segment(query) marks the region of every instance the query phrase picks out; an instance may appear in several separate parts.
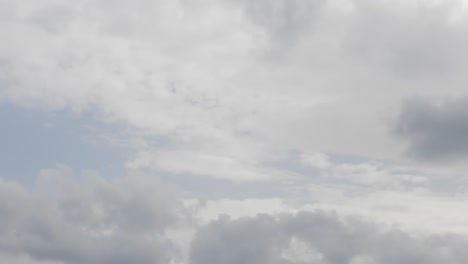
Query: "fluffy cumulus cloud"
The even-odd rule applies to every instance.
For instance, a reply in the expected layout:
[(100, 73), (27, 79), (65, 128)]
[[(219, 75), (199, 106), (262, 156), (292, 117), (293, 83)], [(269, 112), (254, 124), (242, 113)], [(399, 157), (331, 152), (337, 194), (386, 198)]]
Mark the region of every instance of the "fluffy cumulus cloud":
[[(357, 217), (344, 217), (335, 213), (319, 210), (284, 213), (287, 209), (278, 207), (272, 212), (244, 217), (217, 216), (213, 214), (202, 222), (199, 214), (172, 193), (170, 188), (153, 177), (133, 175), (117, 179), (105, 179), (93, 172), (83, 172), (81, 176), (73, 176), (67, 168), (61, 167), (42, 171), (37, 182), (32, 189), (13, 182), (0, 181), (0, 209), (1, 219), (0, 260), (17, 264), (132, 263), (277, 263), (358, 264), (381, 263), (462, 263), (466, 256), (464, 249), (468, 242), (468, 237), (454, 234), (428, 235), (412, 234), (389, 225), (380, 224)], [(270, 202), (260, 206), (276, 206)], [(202, 209), (210, 207), (205, 204)]]
[(36, 188), (32, 191), (16, 183), (4, 181), (0, 181), (0, 208), (1, 222), (0, 256), (6, 260), (10, 259), (20, 263), (168, 263), (182, 256), (176, 244), (167, 234), (172, 227), (182, 224), (184, 216), (182, 209), (173, 195), (155, 179), (136, 175), (116, 180), (106, 180), (92, 173), (79, 183), (62, 169), (51, 169), (42, 172)]
[[(0, 262), (17, 264), (144, 263), (286, 263), (355, 264), (391, 263), (463, 263), (468, 231), (466, 208), (468, 184), (465, 175), (468, 143), (467, 75), (468, 17), (465, 1), (309, 0), (53, 0), (0, 0), (0, 111), (5, 110), (0, 128), (8, 136), (0, 141), (2, 156), (9, 168), (0, 177)], [(59, 114), (56, 126), (32, 112)], [(22, 164), (30, 177), (19, 177)]]
[(303, 212), (295, 215), (286, 214), (275, 217), (268, 215), (260, 215), (256, 217), (231, 220), (227, 216), (223, 216), (209, 225), (202, 228), (195, 238), (192, 247), (191, 255), (193, 263), (276, 263), (289, 264), (296, 263), (333, 264), (364, 264), (381, 263), (385, 264), (408, 263), (461, 263), (467, 257), (463, 249), (468, 243), (465, 237), (455, 236), (435, 236), (419, 238), (394, 228), (382, 228), (375, 224), (352, 218), (340, 219), (334, 214), (330, 214), (318, 211), (314, 213), (307, 213)]

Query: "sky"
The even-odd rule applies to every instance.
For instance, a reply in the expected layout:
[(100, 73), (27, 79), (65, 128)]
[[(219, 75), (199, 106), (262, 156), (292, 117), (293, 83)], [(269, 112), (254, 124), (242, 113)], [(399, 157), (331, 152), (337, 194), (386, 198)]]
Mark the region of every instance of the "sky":
[(0, 0), (0, 262), (15, 264), (214, 264), (415, 264), (463, 263), (468, 257), (468, 174), (468, 74), (468, 12), (465, 0), (75, 0)]

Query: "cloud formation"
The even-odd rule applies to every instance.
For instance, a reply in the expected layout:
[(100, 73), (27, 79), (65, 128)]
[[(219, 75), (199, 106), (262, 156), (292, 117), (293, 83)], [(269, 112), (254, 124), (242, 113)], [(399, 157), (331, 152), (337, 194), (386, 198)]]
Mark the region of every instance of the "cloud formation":
[(20, 260), (24, 258), (46, 263), (64, 263), (68, 264), (87, 263), (168, 263), (172, 260), (181, 257), (177, 247), (168, 237), (166, 232), (173, 226), (177, 226), (183, 217), (181, 208), (166, 188), (160, 186), (156, 179), (140, 176), (133, 176), (116, 180), (107, 180), (90, 174), (86, 183), (78, 183), (61, 168), (43, 171), (38, 189), (33, 192), (13, 182), (0, 181), (0, 256)]
[(467, 257), (463, 249), (468, 243), (467, 238), (453, 235), (419, 238), (394, 228), (383, 228), (375, 224), (352, 218), (343, 219), (334, 214), (319, 212), (312, 213), (303, 212), (296, 215), (282, 215), (278, 217), (267, 215), (260, 215), (256, 217), (231, 220), (226, 216), (201, 229), (192, 244), (192, 264), (213, 263), (236, 264), (241, 263), (279, 263), (283, 264), (304, 263), (329, 264), (369, 264), (380, 263), (384, 264), (443, 263), (462, 263)]
[[(122, 132), (111, 133), (110, 140), (127, 147), (119, 177), (102, 177), (91, 171), (76, 175), (63, 167), (43, 170), (37, 180), (20, 184), (13, 180), (0, 180), (0, 261), (17, 264), (146, 263), (195, 264), (274, 263), (366, 264), (381, 263), (462, 263), (465, 259), (467, 222), (463, 213), (466, 209), (468, 182), (459, 170), (448, 171), (420, 165), (403, 155), (406, 140), (413, 155), (426, 161), (465, 159), (468, 140), (466, 97), (468, 29), (465, 1), (305, 0), (80, 0), (71, 2), (64, 0), (0, 0), (0, 102), (34, 111), (67, 112), (86, 118), (87, 113), (107, 124), (118, 124)], [(407, 101), (401, 109), (402, 99), (458, 97), (447, 104), (438, 105), (423, 101)], [(80, 143), (74, 133), (61, 147), (56, 156)], [(97, 163), (108, 163), (96, 156), (112, 156), (93, 150), (82, 154)], [(10, 141), (9, 149), (34, 138), (27, 128), (25, 140)], [(374, 223), (383, 219), (388, 224), (402, 224), (402, 230)], [(365, 221), (354, 218), (343, 218), (342, 214), (366, 217)], [(184, 191), (171, 189), (166, 183), (178, 184)], [(217, 217), (220, 212), (231, 212), (230, 216)], [(31, 163), (20, 160), (33, 171)], [(451, 231), (460, 235), (441, 235)], [(335, 209), (338, 214), (324, 213)]]
[(464, 158), (468, 155), (468, 99), (462, 99), (460, 100), (452, 100), (437, 104), (429, 101), (419, 100), (408, 101), (404, 105), (395, 128), (395, 134), (409, 142), (409, 153), (418, 158), (429, 160), (457, 160)]
[[(116, 4), (108, 1), (77, 1), (72, 4), (61, 1), (46, 1), (38, 5), (34, 0), (15, 3), (5, 0), (0, 3), (4, 12), (1, 34), (0, 54), (1, 80), (0, 98), (13, 103), (47, 109), (70, 109), (75, 112), (94, 111), (107, 122), (121, 122), (144, 133), (143, 141), (153, 137), (164, 137), (170, 144), (168, 149), (157, 149), (147, 144), (138, 145), (138, 152), (152, 156), (177, 151), (184, 157), (195, 157), (189, 162), (179, 164), (178, 170), (190, 174), (233, 180), (235, 176), (212, 171), (190, 169), (190, 164), (200, 157), (216, 156), (255, 178), (266, 178), (257, 166), (274, 161), (289, 150), (339, 152), (387, 158), (398, 156), (403, 145), (388, 135), (388, 119), (396, 115), (395, 107), (402, 98), (424, 89), (426, 94), (464, 93), (465, 48), (467, 44), (465, 18), (460, 1), (453, 1), (449, 4), (414, 1), (353, 1), (346, 3), (337, 0), (321, 1), (284, 0), (226, 1), (201, 0), (193, 2), (183, 1), (120, 1)], [(160, 169), (171, 173), (178, 171), (169, 166)], [(156, 158), (148, 167), (160, 167)], [(200, 167), (212, 167), (208, 161)], [(447, 90), (438, 89), (443, 83)]]
[(363, 219), (320, 210), (311, 212), (303, 211), (294, 214), (277, 212), (248, 217), (232, 218), (228, 215), (212, 216), (218, 220), (198, 221), (196, 213), (186, 206), (154, 177), (135, 175), (117, 179), (105, 179), (91, 172), (84, 173), (78, 180), (65, 168), (43, 170), (34, 189), (28, 189), (14, 182), (0, 181), (0, 259), (16, 264), (132, 263), (220, 263), (224, 264), (245, 263), (279, 263), (283, 264), (304, 263), (330, 264), (415, 263), (462, 263), (466, 256), (463, 249), (467, 246), (468, 238), (462, 235), (445, 234), (420, 236), (391, 226), (374, 223), (371, 219)]

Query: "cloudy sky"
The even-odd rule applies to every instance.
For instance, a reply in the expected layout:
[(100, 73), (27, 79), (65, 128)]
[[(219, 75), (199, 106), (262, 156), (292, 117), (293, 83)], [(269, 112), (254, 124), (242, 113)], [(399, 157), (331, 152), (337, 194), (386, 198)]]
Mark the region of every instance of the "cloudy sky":
[(463, 0), (45, 0), (0, 0), (0, 262), (15, 264), (310, 264), (462, 264), (468, 257), (468, 81), (468, 3)]

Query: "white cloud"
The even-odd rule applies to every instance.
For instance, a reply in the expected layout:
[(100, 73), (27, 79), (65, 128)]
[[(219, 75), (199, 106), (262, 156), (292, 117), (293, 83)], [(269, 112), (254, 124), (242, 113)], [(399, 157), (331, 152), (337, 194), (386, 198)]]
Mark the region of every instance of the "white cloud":
[[(465, 43), (463, 23), (449, 20), (457, 5), (417, 3), (422, 8), (412, 8), (407, 4), (379, 1), (356, 1), (353, 8), (345, 12), (336, 1), (195, 1), (120, 1), (116, 3), (105, 1), (76, 1), (72, 4), (56, 1), (11, 3), (5, 0), (0, 3), (9, 14), (3, 18), (0, 52), (2, 75), (1, 98), (22, 104), (53, 108), (70, 108), (76, 111), (96, 109), (108, 120), (121, 121), (154, 135), (170, 137), (181, 150), (189, 144), (204, 151), (214, 145), (206, 155), (218, 155), (221, 151), (225, 159), (232, 159), (234, 146), (251, 149), (263, 155), (253, 156), (256, 162), (271, 162), (278, 154), (295, 148), (314, 153), (318, 150), (358, 154), (380, 157), (398, 157), (404, 145), (388, 135), (388, 119), (394, 117), (401, 97), (419, 93), (422, 88), (427, 95), (462, 94), (464, 59), (460, 57)], [(450, 79), (447, 92), (436, 88)], [(250, 148), (250, 142), (263, 143)], [(242, 163), (237, 156), (232, 163)]]
[(313, 154), (302, 154), (300, 158), (300, 162), (307, 167), (314, 169), (318, 169), (319, 176), (326, 182), (332, 182), (337, 180), (344, 184), (371, 186), (378, 188), (386, 188), (390, 189), (397, 188), (404, 188), (427, 187), (431, 180), (428, 172), (420, 169), (418, 167), (404, 166), (397, 164), (389, 164), (389, 162), (368, 160), (362, 161), (331, 161), (329, 156), (323, 153), (317, 153)]
[(324, 169), (328, 168), (331, 164), (330, 163), (329, 158), (326, 154), (322, 153), (316, 153), (312, 154), (303, 154), (301, 157), (301, 161), (307, 165), (315, 167), (320, 169)]
[(201, 221), (206, 223), (216, 219), (221, 215), (225, 215), (232, 219), (237, 219), (243, 217), (253, 217), (259, 214), (269, 214), (273, 215), (288, 212), (294, 212), (296, 211), (292, 206), (287, 204), (286, 202), (279, 198), (261, 199), (253, 199), (245, 199), (241, 200), (229, 199), (209, 200), (205, 201), (195, 200), (186, 200), (185, 202), (186, 206), (192, 210), (194, 216)]
[[(91, 171), (75, 177), (70, 169), (58, 168), (41, 171), (40, 189), (31, 190), (12, 182), (0, 181), (0, 258), (20, 262), (97, 263), (212, 262), (223, 263), (300, 263), (311, 258), (324, 263), (458, 263), (462, 258), (457, 251), (460, 246), (451, 239), (416, 239), (405, 233), (370, 230), (354, 223), (347, 226), (332, 217), (321, 214), (278, 215), (306, 210), (331, 209), (343, 214), (364, 216), (391, 224), (400, 224), (409, 230), (464, 233), (468, 230), (463, 212), (466, 206), (466, 183), (461, 170), (441, 173), (430, 166), (421, 166), (402, 154), (407, 146), (389, 132), (399, 117), (402, 99), (412, 97), (459, 98), (466, 95), (467, 43), (466, 11), (461, 11), (462, 1), (389, 1), (357, 0), (345, 3), (340, 0), (317, 1), (295, 0), (194, 0), (136, 0), (20, 1), (0, 0), (0, 100), (32, 109), (65, 110), (80, 113), (91, 112), (106, 122), (123, 124), (130, 130), (128, 139), (121, 139), (137, 153), (126, 162), (128, 171), (145, 171), (151, 176), (131, 176), (115, 179), (104, 179)], [(226, 199), (189, 202), (188, 209), (152, 176), (154, 172), (175, 176), (209, 177), (207, 185), (219, 180), (229, 181), (237, 193), (254, 196), (241, 188), (255, 183), (280, 190), (269, 198), (247, 197), (242, 200)], [(426, 132), (435, 143), (447, 142), (463, 153), (463, 133), (447, 140), (445, 131)], [(196, 237), (190, 261), (187, 248), (194, 233)], [(336, 160), (338, 156), (363, 158), (358, 162)], [(409, 140), (425, 126), (417, 125), (409, 133)], [(440, 124), (436, 110), (427, 120)], [(382, 246), (388, 242), (397, 248), (389, 252)], [(316, 224), (313, 228), (301, 220), (310, 220)], [(231, 215), (213, 222), (221, 214)], [(337, 242), (343, 242), (346, 246), (337, 248)], [(352, 247), (357, 240), (359, 248)]]
[(367, 256), (363, 255), (365, 256), (359, 256), (353, 257), (353, 258), (350, 263), (351, 264), (375, 264), (374, 258), (370, 257), (372, 256)]
[(150, 168), (154, 168), (163, 171), (181, 175), (185, 175), (208, 176), (217, 179), (222, 179), (237, 182), (242, 182), (280, 180), (284, 180), (291, 177), (282, 172), (262, 167), (261, 164), (256, 164), (253, 162), (236, 160), (235, 158), (222, 156), (209, 153), (182, 151), (169, 151), (155, 154), (149, 153), (145, 153), (129, 164), (129, 167), (133, 169)]
[(445, 194), (438, 193), (422, 188), (417, 188), (411, 191), (403, 190), (371, 190), (363, 188), (354, 188), (349, 186), (335, 185), (327, 185), (313, 184), (306, 187), (301, 191), (297, 190), (296, 197), (301, 197), (292, 207), (297, 211), (333, 210), (344, 215), (358, 215), (366, 219), (371, 219), (391, 225), (399, 226), (412, 232), (423, 234), (440, 234), (447, 233), (468, 234), (467, 218), (463, 212), (466, 208), (466, 195), (449, 193)]
[(304, 241), (296, 237), (292, 237), (289, 242), (289, 246), (281, 251), (282, 258), (283, 258), (291, 263), (304, 263), (319, 264), (326, 263), (324, 259), (325, 259), (323, 255), (315, 249), (311, 247)]

